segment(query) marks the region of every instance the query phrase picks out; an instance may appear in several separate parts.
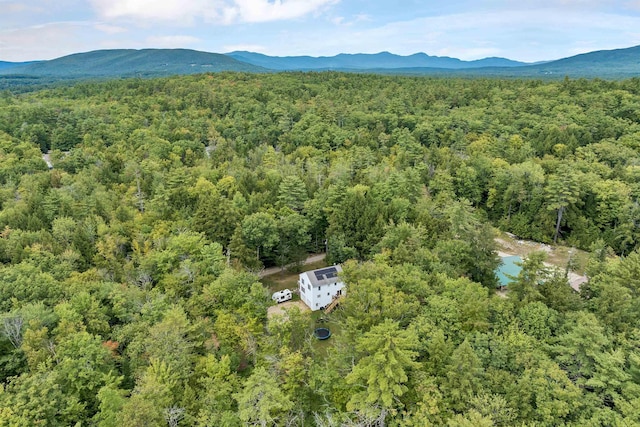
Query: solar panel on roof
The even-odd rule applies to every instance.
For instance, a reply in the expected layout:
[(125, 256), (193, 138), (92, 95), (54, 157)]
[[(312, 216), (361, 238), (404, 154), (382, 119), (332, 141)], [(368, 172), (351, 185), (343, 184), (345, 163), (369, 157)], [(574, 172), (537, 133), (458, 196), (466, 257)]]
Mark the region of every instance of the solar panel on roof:
[(326, 278), (332, 278), (337, 276), (337, 269), (334, 267), (331, 267), (323, 269), (314, 271), (315, 276), (317, 280), (323, 280)]

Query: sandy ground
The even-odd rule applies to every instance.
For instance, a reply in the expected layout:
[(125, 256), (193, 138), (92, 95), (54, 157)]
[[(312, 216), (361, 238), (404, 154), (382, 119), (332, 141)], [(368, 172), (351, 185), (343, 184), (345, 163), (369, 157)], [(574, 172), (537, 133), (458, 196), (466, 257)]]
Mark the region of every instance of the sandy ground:
[(569, 278), (568, 276), (570, 286), (575, 290), (579, 292), (580, 290), (580, 286), (588, 281), (588, 279), (586, 276), (578, 275), (579, 274), (573, 272), (569, 272)]
[(497, 237), (495, 240), (501, 248), (511, 252), (516, 252), (516, 254), (522, 254), (522, 252), (528, 253), (534, 251), (543, 251), (550, 255), (554, 252), (554, 248), (552, 246), (542, 243), (535, 242), (526, 240), (518, 240), (514, 237), (509, 241), (502, 238)]
[[(500, 257), (513, 256), (513, 255), (524, 256), (533, 251), (545, 251), (549, 255), (550, 261), (554, 259), (553, 254), (555, 249), (551, 246), (546, 244), (523, 240), (514, 240), (510, 241), (500, 238), (496, 238), (495, 240), (504, 251), (496, 251)], [(568, 280), (570, 285), (574, 290), (579, 291), (582, 284), (588, 281), (588, 278), (575, 272), (569, 272)], [(561, 268), (560, 266), (550, 263), (544, 263), (548, 266), (554, 268)]]
[(300, 300), (294, 301), (289, 301), (272, 306), (269, 307), (267, 313), (269, 318), (275, 315), (286, 315), (285, 309), (290, 308), (296, 306), (303, 312), (311, 310), (304, 302)]

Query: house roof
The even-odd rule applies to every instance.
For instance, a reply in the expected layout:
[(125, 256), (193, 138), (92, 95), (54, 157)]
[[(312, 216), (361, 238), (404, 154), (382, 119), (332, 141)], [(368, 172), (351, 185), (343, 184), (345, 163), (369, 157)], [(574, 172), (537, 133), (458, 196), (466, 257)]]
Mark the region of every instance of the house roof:
[(313, 286), (322, 286), (328, 284), (332, 284), (340, 281), (338, 275), (343, 271), (339, 265), (329, 267), (315, 270), (308, 271), (301, 274), (306, 274), (310, 281)]

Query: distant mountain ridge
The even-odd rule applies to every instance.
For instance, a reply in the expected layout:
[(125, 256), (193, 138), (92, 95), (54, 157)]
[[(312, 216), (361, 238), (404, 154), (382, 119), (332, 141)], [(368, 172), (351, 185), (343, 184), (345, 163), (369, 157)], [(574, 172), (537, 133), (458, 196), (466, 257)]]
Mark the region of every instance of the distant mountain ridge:
[(25, 63), (0, 70), (0, 74), (18, 74), (53, 77), (59, 77), (80, 76), (84, 77), (149, 76), (156, 76), (226, 71), (265, 72), (263, 68), (244, 62), (238, 61), (225, 55), (185, 49), (116, 49), (112, 50), (100, 50), (74, 54), (51, 60), (32, 63)]
[(465, 61), (455, 58), (447, 57), (431, 56), (424, 53), (417, 53), (406, 56), (397, 55), (387, 52), (382, 52), (374, 54), (340, 54), (328, 57), (296, 56), (270, 56), (258, 53), (243, 51), (236, 51), (225, 54), (226, 55), (251, 64), (275, 70), (319, 70), (342, 69), (356, 70), (379, 69), (420, 68), (436, 68), (459, 69), (489, 67), (516, 67), (530, 65), (526, 63), (495, 57), (469, 61)]
[(41, 61), (16, 62), (14, 62), (0, 61), (0, 70), (4, 70), (13, 68), (21, 66), (36, 63)]
[(532, 65), (530, 69), (536, 69), (542, 72), (553, 73), (562, 73), (567, 69), (578, 69), (590, 71), (594, 74), (612, 72), (632, 76), (640, 76), (640, 45), (628, 48), (608, 50), (601, 50), (577, 55), (541, 64)]
[(627, 78), (640, 76), (640, 45), (631, 48), (596, 51), (548, 62), (529, 64), (502, 58), (488, 58), (472, 61), (464, 61), (455, 58), (432, 56), (422, 53), (405, 56), (384, 52), (373, 54), (341, 54), (329, 57), (294, 56), (290, 57), (274, 57), (257, 53), (240, 51), (225, 54), (211, 53), (185, 49), (130, 49), (102, 50), (74, 54), (51, 60), (26, 63), (0, 62), (0, 89), (13, 86), (47, 84), (58, 81), (93, 78), (150, 77), (228, 71), (259, 73), (289, 71), (315, 71), (332, 70), (348, 72), (362, 72), (386, 74), (482, 77), (537, 78), (585, 77), (590, 78)]
[(10, 62), (4, 61), (0, 61), (0, 70), (11, 68), (22, 64), (19, 63)]

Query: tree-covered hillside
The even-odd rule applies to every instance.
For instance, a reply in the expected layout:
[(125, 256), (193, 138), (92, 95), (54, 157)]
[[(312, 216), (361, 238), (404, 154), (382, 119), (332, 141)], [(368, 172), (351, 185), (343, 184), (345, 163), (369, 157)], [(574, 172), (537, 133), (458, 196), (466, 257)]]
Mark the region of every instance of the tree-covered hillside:
[(12, 75), (17, 74), (38, 77), (49, 77), (61, 79), (96, 77), (156, 77), (180, 74), (193, 74), (205, 72), (233, 71), (250, 72), (263, 72), (268, 71), (260, 67), (236, 60), (226, 55), (183, 49), (113, 49), (94, 51), (74, 54), (46, 61), (27, 62), (3, 69), (0, 73)]
[[(333, 73), (225, 74), (89, 83), (14, 96), (6, 92), (0, 97), (0, 418), (0, 425), (197, 426), (383, 426), (634, 425), (640, 423), (640, 232), (640, 79), (617, 82), (566, 80), (559, 82), (413, 78)], [(342, 262), (348, 295), (328, 320), (340, 328), (326, 344), (319, 347), (310, 334), (318, 316), (291, 310), (286, 317), (267, 317), (269, 294), (254, 274), (265, 266), (288, 265), (327, 248), (329, 262)], [(568, 286), (565, 269), (549, 269), (541, 252), (528, 257), (505, 299), (496, 294), (494, 227), (540, 242), (557, 242), (591, 251), (587, 283), (578, 295)], [(54, 167), (49, 170), (41, 155), (49, 151)]]

